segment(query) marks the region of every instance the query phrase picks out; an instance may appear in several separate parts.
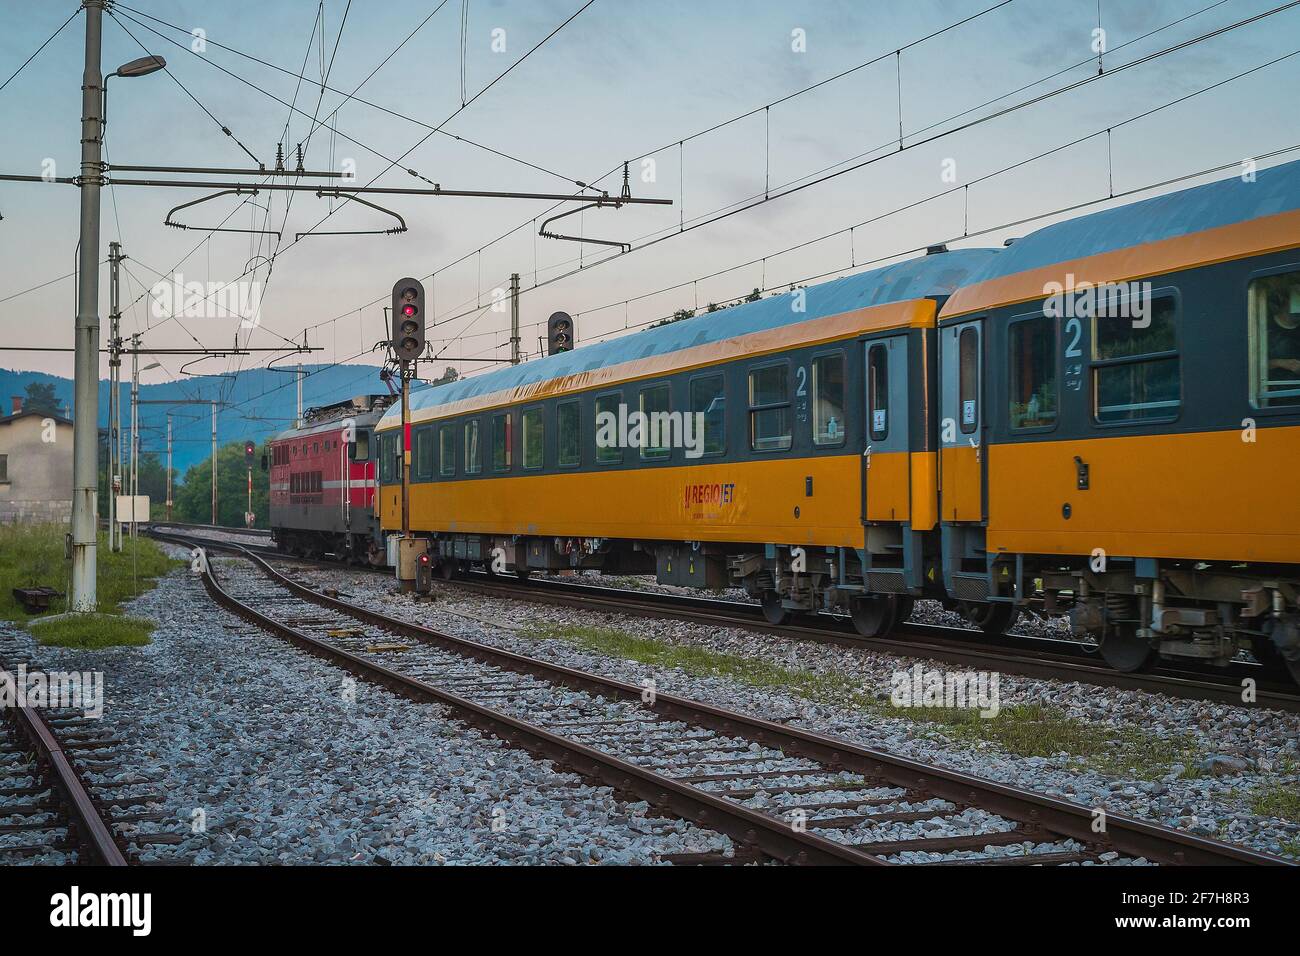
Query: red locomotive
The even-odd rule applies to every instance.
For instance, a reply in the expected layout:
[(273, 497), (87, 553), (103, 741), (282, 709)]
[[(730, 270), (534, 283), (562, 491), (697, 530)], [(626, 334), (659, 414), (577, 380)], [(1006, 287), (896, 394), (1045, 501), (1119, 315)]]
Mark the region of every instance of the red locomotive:
[(394, 398), (388, 395), (363, 395), (340, 403), (307, 410), (300, 426), (282, 432), (271, 438), (269, 460), (263, 459), (270, 472), (270, 521), (273, 539), (280, 550), (303, 556), (322, 557), (326, 555), (356, 563), (383, 564), (383, 555), (374, 506), (377, 487), (377, 449), (372, 429)]

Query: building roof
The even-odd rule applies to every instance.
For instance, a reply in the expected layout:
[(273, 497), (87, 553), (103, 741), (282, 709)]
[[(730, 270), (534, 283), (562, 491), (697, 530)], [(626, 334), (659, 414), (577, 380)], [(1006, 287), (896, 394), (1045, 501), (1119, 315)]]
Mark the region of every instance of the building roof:
[(42, 410), (31, 410), (25, 409), (15, 414), (0, 415), (0, 425), (6, 425), (23, 418), (29, 417), (48, 418), (52, 419), (58, 424), (71, 426), (74, 422), (53, 412)]
[[(964, 249), (920, 257), (802, 289), (805, 310), (796, 313), (791, 306), (792, 292), (708, 313), (546, 357), (412, 393), (410, 403), (413, 412), (498, 393), (511, 392), (551, 380), (766, 331), (885, 304), (949, 295), (1001, 249)], [(400, 405), (391, 407), (379, 427), (392, 429), (400, 420)]]

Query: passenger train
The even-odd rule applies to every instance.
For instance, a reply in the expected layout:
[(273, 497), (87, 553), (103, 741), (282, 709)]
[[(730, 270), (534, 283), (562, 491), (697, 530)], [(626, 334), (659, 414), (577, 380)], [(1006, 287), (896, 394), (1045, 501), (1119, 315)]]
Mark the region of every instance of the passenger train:
[[(350, 512), (331, 485), (283, 521), (276, 538), (284, 544), (329, 539), (377, 558), (382, 534), (401, 527), (400, 470), (410, 457), (410, 524), (447, 575), (473, 565), (528, 572), (573, 568), (656, 575), (664, 583), (704, 588), (744, 587), (774, 623), (816, 610), (847, 614), (863, 635), (885, 635), (908, 616), (916, 598), (937, 598), (989, 633), (1006, 630), (1024, 607), (1070, 615), (1076, 633), (1093, 636), (1111, 666), (1137, 671), (1160, 655), (1226, 664), (1242, 649), (1300, 674), (1300, 498), (1289, 485), (1300, 467), (1300, 162), (1056, 223), (995, 249), (933, 249), (925, 256), (413, 393), (408, 454), (397, 407), (384, 411), (363, 460), (375, 466), (372, 523), (337, 526)], [(282, 485), (303, 468), (305, 450), (271, 475)], [(310, 428), (277, 438), (290, 446), (314, 443)]]

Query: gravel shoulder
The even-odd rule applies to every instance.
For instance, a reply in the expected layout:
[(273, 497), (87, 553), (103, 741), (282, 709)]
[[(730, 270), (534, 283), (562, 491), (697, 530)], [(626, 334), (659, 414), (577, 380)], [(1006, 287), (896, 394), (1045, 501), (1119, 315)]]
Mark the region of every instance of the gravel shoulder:
[(104, 723), (120, 739), (110, 771), (91, 774), (91, 783), (120, 787), (134, 782), (161, 799), (147, 808), (164, 819), (135, 825), (144, 833), (180, 834), (179, 842), (147, 848), (141, 859), (158, 863), (233, 864), (317, 863), (464, 864), (655, 864), (668, 853), (731, 852), (729, 839), (682, 821), (651, 816), (647, 804), (621, 801), (607, 788), (595, 787), (457, 721), (436, 705), (418, 704), (362, 682), (213, 606), (197, 579), (180, 569), (128, 606), (129, 612), (157, 623), (151, 645), (90, 651), (39, 646), (23, 631), (5, 627), (4, 639), (46, 670), (98, 670), (105, 673)]

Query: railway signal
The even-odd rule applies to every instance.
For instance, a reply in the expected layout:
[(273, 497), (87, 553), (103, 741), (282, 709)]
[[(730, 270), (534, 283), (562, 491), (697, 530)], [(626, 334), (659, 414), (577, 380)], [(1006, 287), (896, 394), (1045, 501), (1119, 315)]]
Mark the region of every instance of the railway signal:
[(246, 440), (244, 445), (247, 473), (247, 507), (245, 515), (245, 523), (247, 528), (252, 528), (255, 523), (255, 515), (252, 508), (252, 498), (253, 482), (252, 477), (254, 460), (256, 448), (254, 441)]
[(413, 278), (403, 278), (394, 285), (392, 295), (392, 336), (391, 340), (394, 353), (399, 360), (412, 361), (419, 358), (424, 349), (425, 341), (425, 313), (424, 308), (425, 294), (423, 284)]
[(575, 341), (574, 323), (572, 318), (567, 312), (554, 312), (549, 318), (547, 323), (548, 355), (552, 355), (570, 351), (574, 347)]

